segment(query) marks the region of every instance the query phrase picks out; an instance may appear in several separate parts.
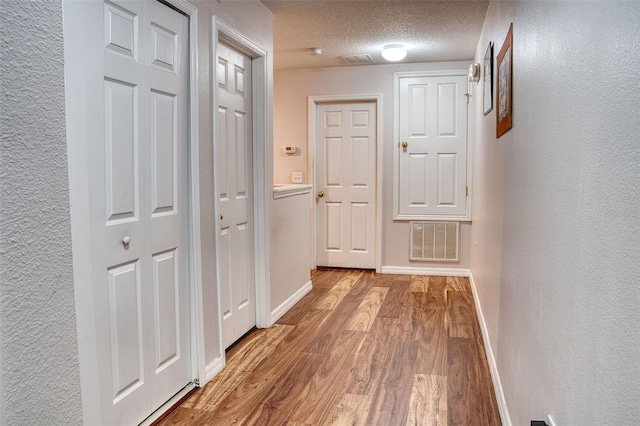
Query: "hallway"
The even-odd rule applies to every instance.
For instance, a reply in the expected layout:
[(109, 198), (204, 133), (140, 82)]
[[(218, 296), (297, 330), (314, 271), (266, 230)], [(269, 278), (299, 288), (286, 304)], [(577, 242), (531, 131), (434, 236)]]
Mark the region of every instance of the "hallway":
[(313, 289), (270, 329), (256, 330), (229, 351), (226, 368), (206, 386), (195, 393), (165, 421), (163, 425), (292, 424), (321, 425), (331, 424), (390, 425), (500, 425), (500, 420), (468, 278), (400, 275), (378, 275), (371, 271), (322, 269), (312, 272)]

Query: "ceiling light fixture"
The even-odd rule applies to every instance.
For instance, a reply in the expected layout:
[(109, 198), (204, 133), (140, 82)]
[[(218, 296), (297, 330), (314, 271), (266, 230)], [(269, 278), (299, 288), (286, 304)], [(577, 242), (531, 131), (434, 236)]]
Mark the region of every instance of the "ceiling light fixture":
[(310, 48), (309, 51), (311, 54), (312, 55), (316, 56), (317, 55), (321, 55), (322, 53), (322, 49), (320, 48)]
[(382, 56), (385, 60), (395, 62), (400, 61), (406, 57), (407, 51), (403, 45), (399, 44), (390, 44), (384, 46), (382, 52)]

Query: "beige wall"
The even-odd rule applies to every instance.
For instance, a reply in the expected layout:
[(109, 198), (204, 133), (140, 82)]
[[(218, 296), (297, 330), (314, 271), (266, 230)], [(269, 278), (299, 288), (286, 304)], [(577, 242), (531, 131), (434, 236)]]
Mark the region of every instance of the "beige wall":
[[(466, 69), (470, 61), (460, 62), (381, 65), (276, 71), (274, 77), (274, 183), (289, 183), (292, 171), (303, 171), (305, 183), (311, 182), (307, 168), (307, 97), (313, 95), (351, 95), (376, 94), (382, 96), (382, 137), (383, 141), (382, 200), (383, 205), (382, 232), (382, 266), (395, 267), (418, 267), (469, 268), (469, 251), (470, 223), (463, 223), (461, 227), (461, 250), (459, 263), (409, 262), (409, 222), (396, 222), (392, 221), (393, 150), (396, 143), (393, 126), (394, 81), (393, 72), (407, 71)], [(282, 148), (288, 145), (294, 145), (300, 148), (300, 153), (292, 156), (282, 153)]]
[(471, 266), (512, 423), (519, 426), (552, 415), (557, 425), (610, 425), (637, 424), (640, 411), (640, 220), (640, 147), (638, 136), (640, 129), (638, 69), (640, 65), (640, 2), (513, 2), (495, 1), (490, 4), (475, 60), (481, 63), (489, 40), (494, 41), (496, 55), (513, 21), (513, 129), (497, 140), (495, 136), (496, 109), (484, 118), (481, 111), (481, 96), (475, 96), (475, 122), (473, 168), (474, 193)]

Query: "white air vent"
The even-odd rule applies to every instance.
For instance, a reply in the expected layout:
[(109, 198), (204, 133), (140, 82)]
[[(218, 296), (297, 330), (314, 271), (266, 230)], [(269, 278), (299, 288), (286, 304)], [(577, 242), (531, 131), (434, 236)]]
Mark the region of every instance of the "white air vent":
[(459, 222), (410, 222), (411, 235), (410, 236), (410, 260), (417, 261), (458, 261)]
[(344, 56), (341, 57), (345, 62), (354, 64), (359, 63), (373, 63), (374, 61), (372, 57), (368, 54), (360, 54), (362, 55)]

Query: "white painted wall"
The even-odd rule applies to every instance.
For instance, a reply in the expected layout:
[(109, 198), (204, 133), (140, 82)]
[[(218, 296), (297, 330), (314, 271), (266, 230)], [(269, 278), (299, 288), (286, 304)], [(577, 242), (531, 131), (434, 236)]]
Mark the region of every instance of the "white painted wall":
[[(272, 28), (273, 18), (272, 13), (263, 4), (256, 0), (245, 1), (191, 1), (198, 9), (199, 75), (199, 109), (200, 189), (202, 262), (203, 294), (205, 309), (205, 362), (208, 367), (224, 354), (224, 349), (219, 344), (219, 330), (217, 306), (215, 237), (219, 232), (215, 229), (214, 204), (216, 195), (213, 190), (213, 181), (215, 174), (213, 156), (213, 123), (212, 98), (213, 94), (211, 68), (215, 62), (211, 59), (212, 15), (216, 16), (251, 40), (268, 53), (268, 105), (272, 105), (271, 96), (273, 83), (271, 74), (273, 49)], [(268, 111), (269, 120), (272, 112)]]
[(307, 193), (272, 200), (271, 233), (271, 312), (273, 312), (290, 299), (292, 295), (301, 290), (310, 280), (310, 269), (311, 223), (310, 219), (311, 203), (311, 193)]
[(26, 0), (12, 0), (0, 2), (0, 228), (0, 344), (2, 355), (0, 374), (2, 415), (0, 424), (78, 424), (82, 422), (70, 230), (64, 91), (62, 9), (60, 1), (34, 2)]
[(513, 21), (513, 129), (499, 139), (495, 139), (495, 110), (484, 118), (481, 112), (481, 95), (475, 98), (474, 185), (471, 269), (477, 288), (513, 425), (523, 425), (534, 419), (545, 419), (550, 412), (558, 425), (610, 425), (637, 424), (640, 410), (640, 197), (640, 129), (638, 69), (640, 65), (640, 2), (513, 2), (493, 1), (490, 6), (476, 53), (476, 62), (481, 62), (489, 39), (496, 42), (496, 55)]
[[(461, 223), (460, 263), (442, 262), (409, 262), (409, 222), (393, 222), (393, 191), (393, 150), (397, 143), (393, 126), (394, 81), (393, 72), (405, 71), (466, 69), (471, 60), (463, 62), (351, 66), (315, 69), (285, 70), (276, 71), (274, 78), (274, 183), (290, 183), (291, 171), (302, 171), (305, 184), (311, 182), (313, 178), (308, 176), (307, 164), (308, 158), (307, 135), (307, 97), (313, 95), (341, 95), (382, 94), (383, 177), (382, 266), (397, 267), (420, 267), (469, 268), (469, 251), (470, 223)], [(288, 145), (294, 145), (300, 148), (299, 154), (290, 156), (283, 153), (282, 148)]]

